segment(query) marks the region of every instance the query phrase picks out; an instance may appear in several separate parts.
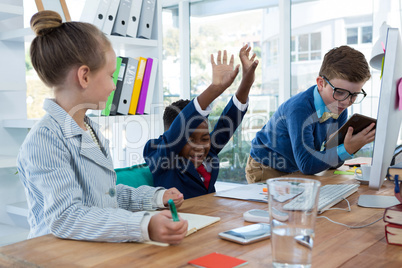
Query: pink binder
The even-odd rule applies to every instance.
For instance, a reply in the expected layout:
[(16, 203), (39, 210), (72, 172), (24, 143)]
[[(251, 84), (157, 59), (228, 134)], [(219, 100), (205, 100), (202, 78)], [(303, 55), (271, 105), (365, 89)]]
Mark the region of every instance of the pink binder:
[(144, 74), (143, 80), (140, 93), (138, 104), (136, 114), (144, 114), (145, 102), (146, 104), (147, 94), (150, 80), (151, 70), (152, 72), (153, 59), (151, 58), (147, 58), (147, 61), (145, 69)]

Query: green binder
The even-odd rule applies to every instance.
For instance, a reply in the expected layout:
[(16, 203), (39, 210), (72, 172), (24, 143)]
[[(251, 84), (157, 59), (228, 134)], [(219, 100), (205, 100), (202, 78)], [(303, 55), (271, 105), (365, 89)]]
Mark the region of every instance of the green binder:
[[(109, 116), (110, 114), (112, 104), (114, 96), (115, 91), (113, 91), (109, 96), (104, 110), (102, 110), (101, 115), (104, 116)], [(116, 65), (116, 69), (114, 73), (113, 74), (113, 81), (115, 85), (116, 85), (120, 68), (122, 60), (122, 58), (121, 57), (117, 57)]]

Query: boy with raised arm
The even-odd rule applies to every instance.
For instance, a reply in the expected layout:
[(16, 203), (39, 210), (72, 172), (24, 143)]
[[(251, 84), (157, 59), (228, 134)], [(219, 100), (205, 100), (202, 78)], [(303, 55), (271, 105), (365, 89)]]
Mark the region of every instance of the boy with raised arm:
[(219, 170), (219, 161), (218, 154), (230, 139), (246, 112), (248, 105), (248, 96), (255, 77), (254, 73), (258, 63), (254, 54), (249, 58), (251, 48), (246, 45), (241, 48), (239, 55), (242, 66), (243, 77), (240, 86), (225, 108), (211, 133), (209, 133), (207, 117), (211, 111), (209, 105), (227, 89), (233, 82), (239, 70), (239, 66), (234, 67), (234, 59), (233, 54), (228, 62), (226, 50), (222, 56), (219, 50), (216, 64), (212, 54), (211, 59), (213, 73), (211, 85), (196, 98), (191, 101), (187, 100), (181, 100), (173, 103), (164, 110), (164, 122), (165, 132), (157, 139), (150, 139), (144, 149), (144, 157), (152, 172), (155, 186), (175, 187), (183, 194), (185, 199), (209, 193), (215, 192), (214, 185), (217, 179)]

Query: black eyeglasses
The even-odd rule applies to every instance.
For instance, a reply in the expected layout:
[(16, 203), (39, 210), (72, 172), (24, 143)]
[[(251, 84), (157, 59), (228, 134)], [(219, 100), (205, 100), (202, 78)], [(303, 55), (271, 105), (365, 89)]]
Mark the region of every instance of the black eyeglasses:
[(343, 101), (349, 98), (350, 96), (350, 102), (354, 104), (358, 104), (359, 103), (367, 96), (366, 92), (362, 89), (361, 88), (362, 92), (356, 93), (351, 93), (349, 90), (338, 88), (332, 85), (329, 81), (325, 76), (320, 76), (332, 87), (333, 91), (333, 97), (334, 99), (339, 101)]

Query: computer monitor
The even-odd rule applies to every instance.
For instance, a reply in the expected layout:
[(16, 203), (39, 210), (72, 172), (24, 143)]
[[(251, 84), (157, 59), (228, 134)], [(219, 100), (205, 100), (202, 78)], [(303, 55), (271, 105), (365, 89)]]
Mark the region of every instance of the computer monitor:
[(398, 89), (398, 85), (402, 76), (402, 50), (400, 34), (398, 28), (390, 28), (386, 27), (384, 36), (385, 38), (385, 44), (375, 44), (385, 47), (385, 54), (383, 64), (377, 121), (371, 171), (370, 176), (369, 187), (373, 189), (380, 189), (386, 176), (396, 147), (402, 116), (402, 111), (399, 110)]

